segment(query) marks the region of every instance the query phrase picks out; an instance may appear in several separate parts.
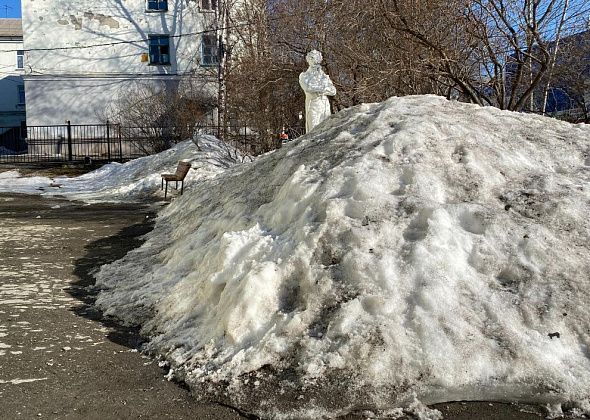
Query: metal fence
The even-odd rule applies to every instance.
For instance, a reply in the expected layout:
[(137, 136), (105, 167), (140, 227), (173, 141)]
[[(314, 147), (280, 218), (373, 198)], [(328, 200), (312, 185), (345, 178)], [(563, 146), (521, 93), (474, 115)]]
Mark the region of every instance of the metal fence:
[(0, 162), (5, 163), (69, 162), (108, 161), (123, 161), (145, 155), (140, 146), (142, 138), (133, 139), (123, 138), (121, 127), (116, 124), (76, 125), (69, 123), (62, 125), (40, 126), (0, 127)]
[(202, 133), (210, 134), (223, 139), (226, 143), (243, 152), (250, 155), (255, 156), (269, 151), (278, 148), (282, 145), (294, 140), (305, 134), (305, 128), (300, 124), (284, 127), (280, 130), (275, 131), (267, 130), (256, 131), (247, 124), (245, 125), (228, 125), (224, 127), (213, 125), (197, 126), (196, 129)]
[(260, 154), (264, 150), (263, 138), (260, 134), (252, 131), (252, 129), (245, 125), (229, 125), (224, 127), (217, 125), (200, 125), (195, 128), (198, 133), (211, 135), (224, 140), (226, 144), (238, 149), (247, 154), (256, 155)]
[(267, 133), (263, 135), (254, 131), (246, 125), (238, 126), (234, 125), (221, 127), (214, 125), (184, 127), (158, 126), (144, 127), (129, 127), (111, 123), (77, 125), (69, 123), (61, 125), (6, 127), (0, 127), (0, 163), (11, 163), (70, 162), (74, 163), (89, 162), (124, 161), (159, 152), (178, 142), (191, 137), (196, 130), (202, 133), (221, 137), (229, 144), (247, 154), (256, 155), (280, 146), (280, 144), (298, 137), (301, 133), (296, 129), (288, 128), (279, 133)]

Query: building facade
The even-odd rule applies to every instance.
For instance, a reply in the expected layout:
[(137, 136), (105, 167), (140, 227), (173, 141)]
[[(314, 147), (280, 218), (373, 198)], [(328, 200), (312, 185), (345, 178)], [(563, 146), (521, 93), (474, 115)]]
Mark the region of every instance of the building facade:
[[(130, 105), (136, 97), (138, 102), (146, 97), (146, 91), (164, 91), (193, 100), (210, 101), (216, 95), (218, 54), (215, 27), (217, 8), (217, 0), (137, 0), (131, 1), (109, 0), (94, 3), (87, 0), (22, 0), (24, 43), (26, 68), (24, 77), (27, 101), (27, 124), (31, 126), (61, 124), (68, 120), (75, 124), (91, 124), (104, 122), (123, 103)], [(153, 117), (154, 121), (158, 119), (157, 110), (153, 110)]]
[(0, 19), (0, 127), (16, 127), (20, 126), (22, 121), (25, 121), (25, 92), (24, 83), (25, 63), (23, 41), (22, 27), (20, 19)]

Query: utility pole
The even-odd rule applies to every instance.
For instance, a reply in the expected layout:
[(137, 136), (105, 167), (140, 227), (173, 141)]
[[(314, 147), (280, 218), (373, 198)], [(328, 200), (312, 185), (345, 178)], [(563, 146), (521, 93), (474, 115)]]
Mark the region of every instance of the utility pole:
[(219, 139), (223, 139), (223, 131), (222, 127), (223, 125), (222, 110), (223, 106), (222, 95), (223, 78), (222, 67), (221, 42), (222, 40), (220, 20), (222, 15), (222, 9), (223, 7), (222, 0), (217, 0), (217, 7), (215, 11), (215, 20), (214, 25), (217, 47), (217, 90), (217, 136)]
[(218, 47), (218, 137), (223, 140), (225, 140), (228, 128), (227, 105), (227, 90), (226, 79), (230, 53), (228, 49), (230, 29), (229, 30), (230, 22), (230, 0), (219, 0), (216, 21), (216, 31)]

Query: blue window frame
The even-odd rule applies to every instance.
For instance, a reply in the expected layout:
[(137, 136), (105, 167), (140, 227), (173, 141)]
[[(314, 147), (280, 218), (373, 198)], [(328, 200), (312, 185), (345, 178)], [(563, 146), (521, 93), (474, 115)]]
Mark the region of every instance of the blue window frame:
[(170, 39), (169, 35), (149, 35), (148, 39), (149, 41), (149, 65), (170, 65)]
[(217, 38), (215, 34), (203, 34), (201, 42), (201, 66), (214, 66), (218, 64), (218, 49)]
[(166, 0), (147, 0), (147, 10), (150, 11), (167, 11), (168, 9), (168, 1)]
[(16, 68), (19, 69), (24, 69), (24, 50), (17, 50), (16, 57)]

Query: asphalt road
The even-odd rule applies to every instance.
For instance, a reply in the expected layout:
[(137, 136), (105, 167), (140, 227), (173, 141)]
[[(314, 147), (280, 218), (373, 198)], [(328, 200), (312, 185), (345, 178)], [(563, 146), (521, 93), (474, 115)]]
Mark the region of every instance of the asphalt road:
[[(136, 332), (104, 320), (92, 306), (93, 296), (88, 294), (86, 286), (93, 284), (92, 273), (101, 265), (115, 260), (141, 244), (140, 236), (149, 231), (156, 208), (133, 205), (85, 205), (65, 200), (40, 198), (36, 196), (0, 195), (0, 419), (212, 419), (253, 418), (235, 408), (213, 403), (199, 403), (184, 386), (164, 380), (165, 372), (156, 362), (136, 352), (140, 339)], [(500, 419), (531, 420), (540, 418), (541, 408), (501, 403), (480, 402), (460, 403), (437, 404), (447, 419)], [(365, 415), (348, 415), (341, 418), (348, 420), (365, 419)]]
[(100, 205), (86, 206), (63, 200), (50, 200), (32, 196), (0, 194), (0, 419), (58, 418), (63, 419), (237, 419), (241, 417), (235, 410), (215, 404), (199, 404), (184, 387), (164, 380), (165, 371), (154, 361), (137, 352), (138, 336), (134, 332), (103, 321), (91, 305), (92, 297), (87, 295), (84, 286), (92, 283), (92, 272), (102, 264), (120, 258), (129, 250), (141, 244), (138, 236), (149, 231), (153, 213), (148, 207)]

